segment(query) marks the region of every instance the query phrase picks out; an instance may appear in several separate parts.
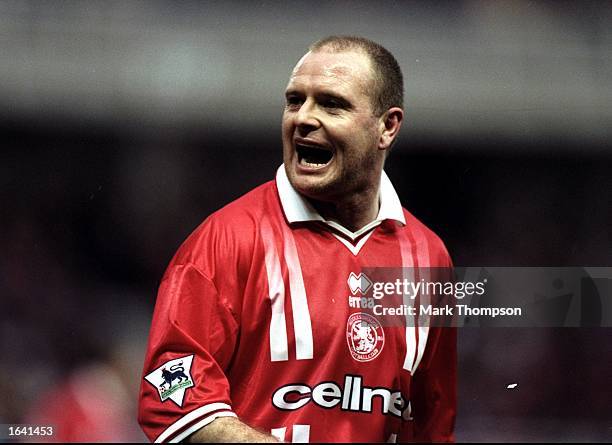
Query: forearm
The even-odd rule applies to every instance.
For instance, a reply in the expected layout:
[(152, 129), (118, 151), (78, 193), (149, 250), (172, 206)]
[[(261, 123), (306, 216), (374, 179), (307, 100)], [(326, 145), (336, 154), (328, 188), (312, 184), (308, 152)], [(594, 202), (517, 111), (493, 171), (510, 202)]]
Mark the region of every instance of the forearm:
[(280, 442), (275, 437), (267, 433), (259, 431), (247, 425), (234, 417), (221, 417), (216, 419), (208, 425), (200, 429), (189, 437), (188, 441), (192, 443), (206, 443), (215, 442), (219, 443), (230, 442), (247, 443), (251, 442), (264, 443)]

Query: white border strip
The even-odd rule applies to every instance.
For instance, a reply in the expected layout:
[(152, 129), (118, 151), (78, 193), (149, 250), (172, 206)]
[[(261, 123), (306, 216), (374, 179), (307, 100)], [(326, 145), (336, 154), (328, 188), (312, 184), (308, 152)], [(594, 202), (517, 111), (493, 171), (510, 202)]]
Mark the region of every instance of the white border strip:
[(156, 444), (164, 441), (169, 437), (190, 423), (212, 412), (222, 410), (231, 411), (231, 406), (224, 403), (211, 403), (198, 408), (192, 411), (184, 416), (168, 427), (165, 431), (161, 433), (155, 441)]
[(284, 361), (288, 361), (288, 348), (287, 331), (285, 309), (285, 287), (273, 232), (268, 221), (265, 217), (262, 221), (261, 234), (265, 252), (265, 264), (267, 273), (269, 298), (271, 302), (271, 316), (269, 332), (270, 356), (272, 362)]
[(171, 443), (177, 443), (209, 424), (216, 419), (222, 417), (238, 417), (235, 413), (228, 411), (221, 411), (209, 416), (201, 421), (195, 424), (168, 442)]
[(288, 270), (291, 295), (292, 312), (294, 325), (294, 330), (296, 346), (296, 356), (297, 360), (313, 359), (313, 339), (311, 321), (306, 293), (298, 254), (293, 235), (290, 229), (283, 224), (284, 238), (284, 255)]
[[(418, 346), (416, 336), (416, 321), (414, 317), (407, 312), (405, 316), (406, 324), (405, 330), (406, 346), (406, 354), (404, 359), (403, 368), (412, 374), (413, 365)], [(404, 233), (400, 233), (399, 238), (403, 278), (414, 282), (414, 271), (410, 268), (415, 268), (410, 247), (410, 241)], [(415, 302), (404, 293), (403, 299), (403, 303), (409, 306), (413, 306)]]
[[(415, 228), (416, 235), (421, 243), (417, 242), (417, 253), (419, 272), (424, 276), (418, 277), (423, 279), (427, 282), (431, 282), (431, 261), (429, 251), (429, 244), (425, 235), (420, 228)], [(417, 353), (413, 366), (412, 371), (413, 375), (422, 360), (426, 348), (429, 331), (429, 325), (431, 324), (429, 316), (425, 316), (423, 319), (419, 319), (419, 323), (418, 332), (419, 332)], [(427, 306), (431, 304), (430, 298), (428, 294), (419, 295), (421, 306)]]
[(345, 239), (341, 236), (333, 232), (332, 233), (333, 236), (345, 245), (354, 256), (357, 256), (361, 249), (372, 234), (373, 230), (367, 234), (354, 246), (349, 241)]
[(287, 427), (283, 427), (279, 428), (275, 428), (271, 429), (271, 435), (277, 438), (280, 442), (285, 442), (285, 438), (286, 432)]
[(292, 438), (292, 443), (309, 443), (310, 425), (293, 425)]
[(422, 359), (424, 354), (427, 343), (429, 331), (428, 325), (423, 327), (419, 327), (419, 332), (418, 351), (417, 356), (414, 363), (412, 373), (414, 374)]

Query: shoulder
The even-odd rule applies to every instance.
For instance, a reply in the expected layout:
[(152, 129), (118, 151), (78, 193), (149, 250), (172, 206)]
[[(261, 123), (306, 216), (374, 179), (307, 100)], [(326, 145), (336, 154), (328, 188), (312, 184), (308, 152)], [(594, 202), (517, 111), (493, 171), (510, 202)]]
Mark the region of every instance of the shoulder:
[(413, 243), (420, 247), (424, 247), (428, 253), (430, 267), (452, 267), (452, 261), (447, 249), (443, 241), (437, 234), (404, 208), (403, 210), (406, 223), (404, 230)]
[(275, 181), (271, 180), (259, 186), (210, 215), (205, 222), (220, 225), (229, 229), (239, 229), (244, 226), (257, 226), (259, 221), (263, 215), (270, 212), (274, 208), (279, 207), (279, 199)]
[(255, 243), (258, 237), (259, 224), (264, 215), (274, 212), (276, 208), (280, 206), (275, 181), (268, 181), (216, 211), (205, 219), (182, 244), (172, 262), (184, 263), (189, 262), (197, 265), (203, 263), (207, 264), (218, 263), (220, 258), (239, 259), (249, 255), (253, 251)]

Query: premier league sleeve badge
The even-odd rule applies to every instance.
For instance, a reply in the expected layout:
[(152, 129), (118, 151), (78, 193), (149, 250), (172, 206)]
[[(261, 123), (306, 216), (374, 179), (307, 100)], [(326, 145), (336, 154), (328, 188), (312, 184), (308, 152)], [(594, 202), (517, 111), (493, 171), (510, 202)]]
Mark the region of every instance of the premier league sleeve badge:
[(184, 396), (187, 389), (193, 387), (194, 383), (190, 373), (194, 357), (194, 355), (190, 355), (168, 361), (143, 378), (157, 389), (162, 403), (171, 399), (177, 406), (182, 407)]

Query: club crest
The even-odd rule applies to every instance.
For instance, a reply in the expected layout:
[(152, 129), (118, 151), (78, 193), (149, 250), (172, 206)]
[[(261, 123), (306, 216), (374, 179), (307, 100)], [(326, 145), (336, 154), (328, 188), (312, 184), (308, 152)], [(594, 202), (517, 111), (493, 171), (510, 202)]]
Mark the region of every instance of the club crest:
[(348, 346), (352, 357), (357, 361), (362, 362), (370, 361), (374, 359), (381, 353), (384, 346), (385, 337), (383, 328), (376, 318), (366, 313), (355, 313), (350, 316), (347, 322), (346, 333)]
[(156, 388), (159, 394), (161, 401), (164, 402), (169, 399), (173, 401), (177, 406), (182, 407), (184, 396), (187, 389), (193, 387), (194, 383), (190, 373), (194, 355), (190, 355), (168, 361), (145, 377), (148, 382)]

